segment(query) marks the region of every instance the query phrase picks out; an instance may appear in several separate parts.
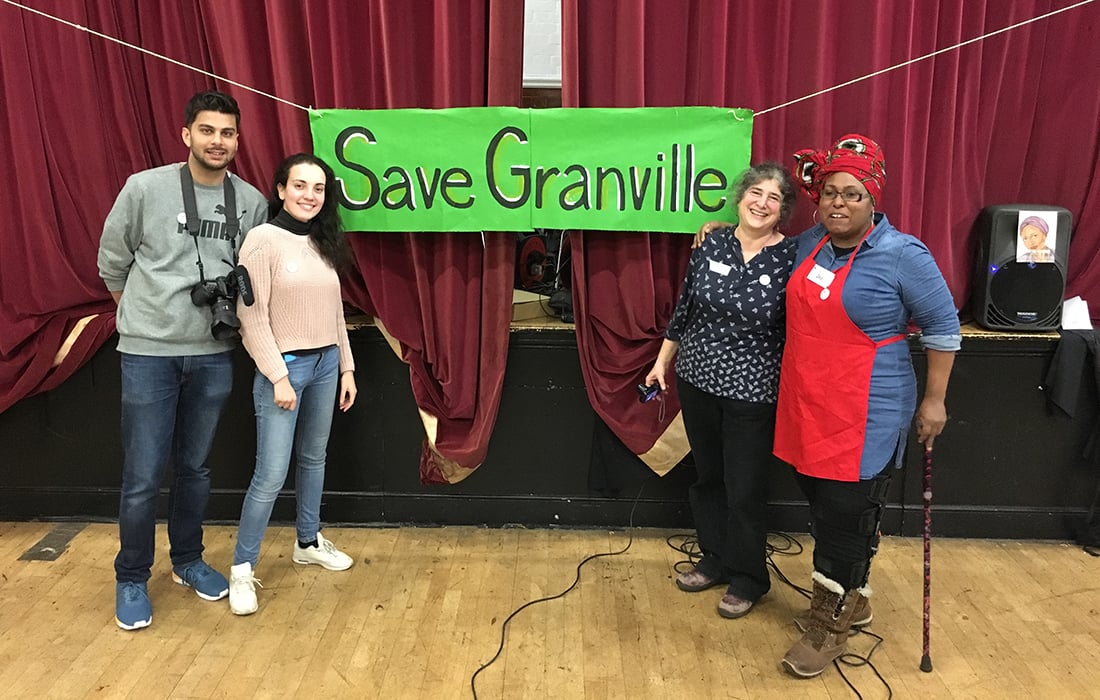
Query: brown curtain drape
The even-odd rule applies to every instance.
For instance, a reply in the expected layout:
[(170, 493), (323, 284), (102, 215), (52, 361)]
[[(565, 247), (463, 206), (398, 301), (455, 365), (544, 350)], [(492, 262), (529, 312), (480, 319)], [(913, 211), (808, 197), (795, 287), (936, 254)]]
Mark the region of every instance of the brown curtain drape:
[[(888, 175), (882, 206), (897, 227), (924, 240), (934, 253), (960, 308), (968, 301), (976, 242), (973, 224), (983, 206), (1000, 203), (1054, 204), (1068, 208), (1075, 219), (1066, 295), (1093, 295), (1091, 314), (1100, 319), (1100, 229), (1093, 224), (1100, 219), (1100, 89), (1100, 6), (1092, 3), (755, 118), (752, 159), (788, 161), (798, 148), (825, 146), (839, 135), (852, 131), (870, 134), (886, 148)], [(828, 0), (811, 3), (782, 0), (667, 2), (660, 0), (563, 1), (563, 104), (574, 107), (713, 105), (763, 110), (1075, 3), (1068, 0), (948, 0), (914, 3), (903, 0)], [(574, 283), (578, 345), (592, 406), (627, 446), (659, 471), (668, 455), (660, 447), (680, 443), (674, 427), (679, 405), (672, 391), (663, 422), (637, 403), (632, 386), (643, 378), (656, 355), (688, 257), (688, 237), (667, 234), (582, 232), (574, 235)], [(803, 197), (788, 230), (794, 234), (810, 226), (812, 210)]]
[[(431, 108), (520, 103), (523, 3), (499, 0), (313, 1), (139, 3), (135, 0), (59, 0), (43, 11), (286, 100), (288, 104), (224, 83), (9, 5), (0, 5), (0, 92), (5, 104), (0, 141), (18, 176), (19, 196), (10, 198), (16, 216), (0, 233), (0, 411), (69, 377), (113, 332), (113, 305), (96, 272), (96, 253), (103, 220), (127, 175), (138, 170), (184, 158), (179, 135), (184, 101), (195, 91), (216, 86), (236, 96), (243, 112), (241, 147), (233, 170), (265, 191), (274, 166), (288, 153), (312, 149), (306, 113), (294, 105), (318, 108)], [(349, 232), (359, 268), (346, 279), (345, 295), (352, 304), (380, 318), (409, 364), (413, 391), (430, 435), (420, 464), (425, 481), (456, 481), (483, 460), (500, 400), (510, 316), (514, 234), (497, 232), (478, 234), (388, 234)], [(65, 359), (54, 357), (77, 328)]]

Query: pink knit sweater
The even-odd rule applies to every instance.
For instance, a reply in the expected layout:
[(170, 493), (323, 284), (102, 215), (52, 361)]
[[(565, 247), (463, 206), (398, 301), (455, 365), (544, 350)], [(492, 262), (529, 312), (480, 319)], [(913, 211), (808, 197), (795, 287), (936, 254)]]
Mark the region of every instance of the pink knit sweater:
[(338, 345), (340, 372), (355, 370), (347, 334), (337, 273), (318, 253), (307, 236), (292, 233), (272, 224), (263, 224), (248, 231), (238, 259), (249, 271), (256, 303), (248, 307), (238, 298), (237, 312), (242, 324), (241, 333), (244, 346), (261, 373), (274, 384), (289, 374), (281, 353), (296, 350), (317, 348)]

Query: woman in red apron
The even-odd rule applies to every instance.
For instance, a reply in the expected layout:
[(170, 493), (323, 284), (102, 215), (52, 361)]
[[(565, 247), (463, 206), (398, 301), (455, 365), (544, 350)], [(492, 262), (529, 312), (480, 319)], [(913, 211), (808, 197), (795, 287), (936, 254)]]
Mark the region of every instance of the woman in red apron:
[[(918, 439), (928, 447), (946, 424), (945, 394), (954, 355), (960, 344), (959, 324), (951, 294), (928, 249), (917, 238), (898, 232), (876, 208), (886, 176), (882, 149), (869, 138), (851, 133), (823, 151), (804, 150), (796, 154), (796, 179), (817, 204), (817, 225), (800, 236), (799, 249), (787, 290), (787, 339), (781, 370), (774, 453), (795, 468), (797, 479), (810, 504), (814, 552), (813, 593), (809, 610), (795, 619), (804, 634), (783, 658), (783, 666), (796, 677), (815, 677), (845, 650), (850, 627), (871, 622), (868, 573), (879, 539), (878, 528), (893, 467), (899, 466), (915, 409)], [(910, 319), (922, 329), (921, 341), (928, 356), (927, 387), (919, 408), (906, 331)]]

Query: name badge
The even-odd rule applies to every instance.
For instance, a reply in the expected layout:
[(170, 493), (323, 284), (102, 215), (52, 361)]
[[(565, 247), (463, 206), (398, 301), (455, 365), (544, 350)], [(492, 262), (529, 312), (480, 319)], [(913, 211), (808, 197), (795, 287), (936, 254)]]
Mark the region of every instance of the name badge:
[(816, 263), (807, 276), (808, 280), (823, 288), (828, 288), (835, 278), (835, 273), (830, 271)]
[(708, 259), (709, 267), (710, 271), (717, 273), (723, 276), (727, 276), (730, 272), (732, 268), (731, 266), (714, 260)]

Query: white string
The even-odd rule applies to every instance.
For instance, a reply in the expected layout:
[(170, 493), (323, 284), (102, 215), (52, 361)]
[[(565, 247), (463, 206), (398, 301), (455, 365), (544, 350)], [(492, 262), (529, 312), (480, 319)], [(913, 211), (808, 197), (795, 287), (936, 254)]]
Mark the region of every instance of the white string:
[[(754, 112), (754, 117), (792, 105), (910, 65), (1017, 28), (1046, 19), (1061, 13), (1092, 3), (1095, 0), (1082, 0), (1074, 4), (988, 33), (930, 53), (847, 81), (812, 93), (778, 105)], [(194, 71), (307, 112), (312, 111), (310, 107), (303, 106), (230, 79), (204, 70), (130, 43), (10, 0), (0, 0), (7, 4), (36, 14), (126, 47), (163, 60), (183, 68)]]
[(757, 116), (792, 105), (871, 78), (962, 47), (1017, 28), (1031, 23), (1036, 22), (1090, 3), (1095, 0), (1082, 0), (1081, 2), (1053, 11), (968, 40), (898, 64), (801, 97), (754, 113)]
[(49, 14), (40, 10), (26, 6), (12, 0), (0, 0), (5, 3), (52, 20), (98, 37), (162, 60), (175, 65), (216, 79), (298, 109), (308, 112), (312, 111), (309, 107), (303, 106), (230, 79), (171, 58), (125, 41)]

